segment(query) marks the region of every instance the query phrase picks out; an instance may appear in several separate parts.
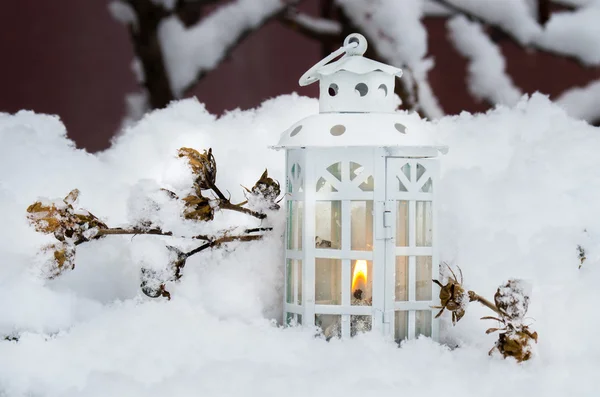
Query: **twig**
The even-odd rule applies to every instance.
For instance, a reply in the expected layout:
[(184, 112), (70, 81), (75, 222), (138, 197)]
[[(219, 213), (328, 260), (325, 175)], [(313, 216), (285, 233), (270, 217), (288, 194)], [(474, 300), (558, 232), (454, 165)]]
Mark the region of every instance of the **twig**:
[(252, 233), (264, 231), (271, 231), (274, 229), (271, 227), (268, 227), (264, 228), (257, 228), (247, 229), (243, 232), (248, 234), (251, 233)]
[(264, 236), (260, 235), (247, 236), (245, 235), (241, 235), (237, 236), (225, 236), (210, 242), (206, 243), (195, 249), (183, 254), (184, 257), (187, 258), (195, 254), (210, 248), (226, 243), (236, 241), (253, 241), (261, 239)]
[[(95, 235), (90, 239), (92, 240), (96, 240), (108, 235), (146, 235), (150, 235), (173, 236), (173, 232), (164, 232), (159, 229), (155, 229), (145, 230), (137, 228), (131, 228), (127, 229), (119, 228), (109, 228), (107, 229), (99, 229)], [(91, 240), (86, 239), (81, 239), (74, 243), (76, 246), (85, 243)]]
[(468, 293), (470, 301), (476, 301), (482, 304), (495, 312), (501, 316), (505, 315), (494, 305), (494, 304), (483, 297), (479, 295), (473, 291), (468, 291)]
[(262, 219), (266, 219), (267, 215), (256, 211), (251, 210), (247, 208), (239, 206), (237, 206), (233, 204), (227, 200), (222, 200), (219, 202), (219, 206), (221, 209), (225, 209), (239, 212), (247, 214), (262, 220)]

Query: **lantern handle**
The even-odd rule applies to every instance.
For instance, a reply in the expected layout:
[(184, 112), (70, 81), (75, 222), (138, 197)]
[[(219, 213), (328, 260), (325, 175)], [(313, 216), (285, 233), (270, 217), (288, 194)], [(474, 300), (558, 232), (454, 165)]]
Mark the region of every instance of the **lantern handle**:
[(357, 55), (363, 56), (367, 48), (367, 40), (362, 34), (354, 33), (347, 36), (344, 41), (343, 46), (326, 57), (317, 63), (304, 73), (299, 80), (299, 86), (306, 86), (318, 80), (316, 71), (344, 53), (343, 57)]

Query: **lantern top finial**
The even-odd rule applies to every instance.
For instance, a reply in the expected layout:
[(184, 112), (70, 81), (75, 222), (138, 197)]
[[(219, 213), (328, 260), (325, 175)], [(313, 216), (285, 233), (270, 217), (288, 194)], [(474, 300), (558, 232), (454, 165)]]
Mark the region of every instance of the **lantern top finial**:
[[(347, 36), (344, 41), (343, 46), (320, 61), (303, 74), (299, 81), (299, 86), (306, 86), (322, 79), (323, 76), (328, 76), (340, 71), (346, 71), (362, 75), (368, 73), (378, 71), (391, 75), (400, 77), (403, 74), (401, 69), (363, 57), (368, 47), (367, 39), (359, 33), (354, 33)], [(338, 61), (331, 62), (341, 55), (343, 55)]]

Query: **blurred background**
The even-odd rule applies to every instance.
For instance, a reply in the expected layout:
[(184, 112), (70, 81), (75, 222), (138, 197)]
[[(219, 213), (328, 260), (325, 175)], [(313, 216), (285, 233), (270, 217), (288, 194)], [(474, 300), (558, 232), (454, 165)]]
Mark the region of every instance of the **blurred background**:
[(297, 78), (321, 58), (340, 47), (346, 34), (359, 31), (370, 41), (368, 56), (405, 69), (396, 91), (402, 100), (402, 107), (432, 119), (448, 114), (484, 111), (499, 104), (514, 105), (522, 94), (541, 91), (566, 108), (571, 115), (597, 125), (600, 120), (600, 30), (600, 7), (595, 0), (229, 0), (169, 0), (59, 1), (23, 0), (4, 2), (0, 16), (0, 55), (0, 111), (12, 113), (22, 109), (59, 115), (77, 146), (94, 152), (107, 148), (112, 137), (147, 111), (165, 106), (174, 99), (195, 96), (215, 115), (237, 108), (245, 109), (258, 106), (265, 99), (292, 92), (312, 96), (318, 95), (318, 86), (298, 87)]

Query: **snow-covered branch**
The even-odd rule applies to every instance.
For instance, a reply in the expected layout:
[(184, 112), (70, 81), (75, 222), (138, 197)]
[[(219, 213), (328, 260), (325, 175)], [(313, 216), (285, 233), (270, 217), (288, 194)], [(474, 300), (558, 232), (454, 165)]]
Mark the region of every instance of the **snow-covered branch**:
[(209, 71), (215, 68), (240, 41), (267, 21), (273, 18), (285, 9), (288, 3), (282, 0), (239, 0), (221, 7), (192, 27), (188, 28), (176, 17), (172, 16), (162, 21), (158, 33), (165, 60), (166, 67), (173, 92), (176, 97), (181, 97), (186, 89), (190, 88), (196, 81)]
[[(427, 58), (427, 31), (422, 22), (423, 12), (423, 4), (421, 0), (409, 0), (401, 2), (393, 0), (383, 0), (376, 2), (366, 2), (362, 0), (335, 0), (354, 25), (360, 28), (381, 58), (391, 64), (407, 67), (413, 73), (407, 74), (401, 80), (411, 97), (410, 100), (415, 102), (417, 108), (423, 111), (427, 116), (435, 118), (440, 117), (443, 113), (432, 91), (427, 78), (427, 72), (433, 65), (433, 61)], [(409, 81), (410, 75), (414, 78), (414, 84)], [(413, 85), (417, 90), (412, 92)]]
[(600, 46), (598, 40), (600, 36), (600, 3), (594, 2), (589, 5), (578, 9), (574, 11), (564, 12), (557, 12), (552, 15), (545, 28), (543, 33), (536, 42), (537, 46), (545, 50), (577, 59), (586, 66), (596, 66), (600, 65)]
[(522, 0), (509, 0), (505, 1), (489, 0), (436, 0), (438, 4), (441, 4), (449, 9), (485, 23), (499, 28), (514, 39), (521, 45), (526, 45), (531, 43), (541, 34), (542, 28), (537, 22), (526, 1)]
[(290, 10), (281, 16), (280, 20), (284, 25), (289, 27), (310, 38), (318, 40), (329, 40), (333, 39), (339, 41), (343, 39), (341, 36), (342, 31), (342, 27), (339, 22), (327, 19), (314, 17), (294, 10)]
[(583, 119), (591, 123), (599, 122), (600, 118), (600, 80), (596, 80), (583, 87), (578, 87), (565, 91), (561, 96), (557, 98), (555, 102), (566, 110), (571, 117)]
[(506, 62), (499, 48), (485, 33), (479, 23), (469, 20), (465, 17), (460, 15), (449, 20), (447, 24), (451, 41), (459, 52), (469, 60), (467, 83), (469, 90), (476, 98), (485, 100), (493, 104), (515, 105), (523, 93), (515, 86), (511, 78), (505, 73)]

